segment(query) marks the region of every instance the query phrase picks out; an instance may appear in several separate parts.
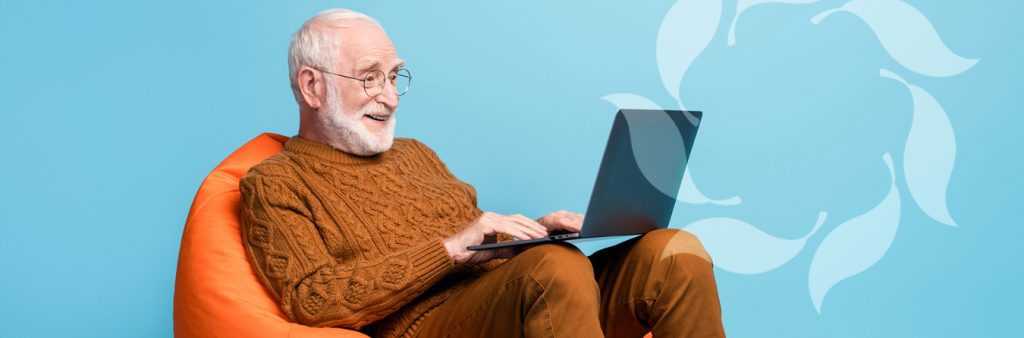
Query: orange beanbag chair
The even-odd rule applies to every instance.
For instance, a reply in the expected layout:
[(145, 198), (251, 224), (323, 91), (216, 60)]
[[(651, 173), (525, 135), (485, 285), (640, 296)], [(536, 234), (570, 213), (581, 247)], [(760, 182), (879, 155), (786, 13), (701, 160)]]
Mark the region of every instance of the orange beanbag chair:
[(199, 188), (186, 221), (179, 254), (174, 296), (174, 335), (179, 338), (198, 337), (332, 337), (339, 338), (368, 337), (360, 332), (335, 328), (313, 328), (290, 322), (255, 274), (248, 260), (242, 242), (238, 209), (240, 199), (239, 180), (250, 168), (264, 159), (280, 151), (288, 138), (281, 135), (265, 133), (248, 142), (229, 156), (208, 175)]

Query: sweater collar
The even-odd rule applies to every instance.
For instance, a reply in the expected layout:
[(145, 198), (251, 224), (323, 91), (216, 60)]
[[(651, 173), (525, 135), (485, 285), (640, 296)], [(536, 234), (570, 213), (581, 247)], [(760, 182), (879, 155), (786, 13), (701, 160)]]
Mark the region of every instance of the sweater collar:
[(303, 139), (297, 136), (293, 136), (284, 144), (284, 149), (294, 153), (306, 155), (325, 160), (341, 164), (375, 164), (382, 163), (388, 156), (389, 151), (370, 156), (362, 156), (348, 153), (328, 145)]

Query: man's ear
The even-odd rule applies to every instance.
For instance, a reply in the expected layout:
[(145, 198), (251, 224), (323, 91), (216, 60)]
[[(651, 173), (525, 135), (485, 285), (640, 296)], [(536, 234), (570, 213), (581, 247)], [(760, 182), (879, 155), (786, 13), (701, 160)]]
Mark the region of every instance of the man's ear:
[(300, 66), (296, 75), (296, 84), (300, 93), (302, 98), (309, 107), (315, 109), (319, 109), (324, 104), (326, 96), (326, 88), (322, 73), (308, 66)]

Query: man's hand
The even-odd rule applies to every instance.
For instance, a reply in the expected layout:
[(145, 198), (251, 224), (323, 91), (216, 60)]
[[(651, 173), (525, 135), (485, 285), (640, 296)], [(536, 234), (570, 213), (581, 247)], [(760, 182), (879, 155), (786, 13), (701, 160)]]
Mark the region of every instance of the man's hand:
[(473, 251), (467, 250), (467, 246), (496, 243), (498, 234), (506, 234), (521, 239), (530, 239), (548, 236), (547, 230), (544, 226), (522, 215), (503, 215), (490, 212), (485, 212), (461, 231), (444, 240), (448, 252), (456, 264), (475, 263), (483, 262), (498, 258), (510, 258), (516, 254), (516, 250), (512, 248), (504, 248), (495, 250)]
[(559, 210), (538, 219), (537, 222), (544, 226), (548, 231), (565, 231), (571, 233), (579, 232), (582, 228), (584, 217), (584, 215), (563, 210)]

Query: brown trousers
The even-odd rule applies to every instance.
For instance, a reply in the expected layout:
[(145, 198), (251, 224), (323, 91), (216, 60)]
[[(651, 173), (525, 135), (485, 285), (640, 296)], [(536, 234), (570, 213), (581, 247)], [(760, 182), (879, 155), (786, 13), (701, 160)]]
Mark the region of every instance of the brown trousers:
[(419, 326), (416, 337), (641, 337), (651, 331), (655, 337), (724, 337), (719, 299), (710, 259), (696, 237), (684, 231), (665, 228), (596, 252), (589, 258), (573, 246), (562, 243), (540, 245), (527, 249), (481, 277), (433, 311)]

